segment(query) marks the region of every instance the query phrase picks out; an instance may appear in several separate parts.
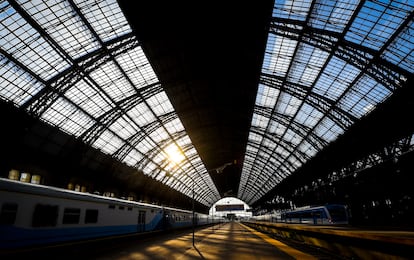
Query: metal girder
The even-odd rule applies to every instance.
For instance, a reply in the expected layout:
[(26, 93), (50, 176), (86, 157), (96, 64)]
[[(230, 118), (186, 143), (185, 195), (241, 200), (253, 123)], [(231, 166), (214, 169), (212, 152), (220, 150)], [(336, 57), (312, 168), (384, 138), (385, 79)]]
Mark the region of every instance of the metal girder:
[[(337, 107), (337, 104), (331, 100), (312, 92), (311, 89), (316, 83), (322, 72), (320, 72), (317, 76), (312, 85), (313, 86), (308, 87), (293, 83), (289, 81), (288, 77), (279, 77), (262, 73), (260, 79), (260, 83), (271, 87), (278, 88), (281, 92), (283, 91), (303, 101), (294, 114), (288, 121), (288, 126), (281, 136), (283, 137), (286, 133), (287, 129), (291, 129), (291, 125), (295, 123), (295, 119), (301, 108), (305, 103), (309, 104), (316, 109), (322, 112), (324, 116), (329, 118), (341, 128), (346, 129), (357, 120), (353, 116)], [(304, 22), (287, 19), (279, 19), (284, 21), (286, 20), (292, 22), (283, 27), (282, 36), (291, 38), (295, 40), (299, 43), (305, 41), (307, 37), (306, 32), (303, 28), (308, 22), (314, 9), (315, 1), (312, 1), (309, 10), (310, 10)], [(317, 147), (318, 142), (312, 144), (311, 141), (314, 130), (323, 118), (321, 118), (312, 129), (308, 129), (303, 137), (302, 142), (307, 141), (311, 146)], [(298, 44), (295, 49), (287, 71), (290, 71), (296, 55), (299, 49)], [(296, 145), (290, 155), (291, 156), (298, 152), (300, 152)], [(270, 33), (275, 33), (274, 23), (271, 24)], [(325, 64), (321, 67), (321, 71), (328, 65), (328, 58)], [(250, 200), (255, 202), (259, 198), (255, 195), (253, 199)], [(361, 8), (363, 3), (360, 3), (357, 8)], [(288, 169), (288, 172), (292, 173), (292, 169)], [(320, 151), (322, 147), (318, 148), (315, 150)], [(285, 168), (285, 163), (280, 166)], [(274, 22), (278, 20), (278, 18), (274, 18)], [(355, 15), (351, 18), (355, 20)], [(289, 157), (285, 159), (289, 162)], [(328, 55), (333, 56), (332, 52)], [(336, 48), (336, 46), (331, 47)]]
[(4, 59), (5, 61), (4, 62), (5, 64), (11, 62), (15, 65), (20, 68), (33, 78), (41, 83), (46, 86), (47, 84), (40, 76), (32, 71), (23, 64), (16, 59), (11, 55), (2, 49), (0, 47), (0, 62), (3, 62)]
[[(263, 136), (265, 138), (277, 144), (271, 151), (271, 153), (267, 153), (271, 155), (276, 151), (276, 147), (280, 146), (290, 153), (290, 155), (294, 155), (297, 159), (303, 163), (305, 161), (302, 161), (300, 157), (298, 155), (302, 156), (302, 158), (306, 160), (309, 159), (307, 155), (300, 151), (297, 151), (297, 154), (294, 154), (295, 148), (291, 143), (283, 139), (279, 136), (277, 137), (268, 133), (263, 133), (263, 132), (260, 128), (252, 127), (251, 132), (256, 133)], [(260, 148), (264, 147), (268, 148), (265, 145), (250, 141), (250, 144), (254, 144), (260, 151), (264, 151), (264, 150)], [(287, 161), (278, 160), (281, 164), (285, 163)], [(267, 162), (269, 161), (268, 159)]]
[[(255, 169), (256, 169), (260, 168), (257, 166), (262, 166), (263, 168), (268, 164), (269, 160), (270, 159), (267, 159), (255, 156), (257, 155), (256, 153), (252, 154), (251, 153), (247, 151), (246, 154), (247, 155), (251, 154), (255, 159), (255, 161), (251, 163), (248, 162), (248, 160), (245, 162), (252, 166), (256, 166)], [(259, 149), (259, 147), (264, 147), (259, 145), (261, 144), (255, 142), (251, 142), (250, 145)], [(277, 161), (281, 164), (277, 166), (279, 167), (285, 163), (285, 161), (278, 158)], [(251, 171), (248, 179), (251, 179), (253, 174)], [(274, 153), (268, 153), (264, 150), (260, 150), (263, 152), (271, 155)], [(277, 171), (275, 173), (279, 178), (280, 176)], [(272, 168), (272, 170), (276, 171), (276, 168)], [(284, 146), (285, 145), (279, 145), (285, 148), (287, 150)], [(253, 181), (250, 183), (254, 183)], [(256, 177), (256, 175), (253, 176)]]
[(338, 171), (343, 178), (349, 175), (352, 175), (363, 170), (380, 164), (390, 160), (397, 160), (397, 158), (414, 147), (411, 144), (412, 135), (409, 135), (391, 144), (384, 147), (376, 152), (370, 154), (358, 160), (353, 162), (345, 167), (342, 168)]
[[(327, 52), (331, 58), (334, 55), (357, 68), (361, 71), (340, 98), (352, 88), (362, 76), (366, 74), (383, 84), (392, 92), (404, 84), (409, 74), (381, 57), (382, 53), (388, 46), (398, 35), (407, 24), (407, 20), (392, 36), (382, 48), (378, 51), (373, 50), (353, 43), (345, 40), (345, 35), (348, 31), (350, 26), (357, 15), (358, 11), (355, 11), (351, 18), (349, 23), (345, 26), (343, 32), (339, 33), (313, 28), (308, 25), (308, 18), (305, 22), (281, 18), (273, 18), (270, 31), (271, 33), (292, 39), (299, 43), (304, 43)], [(312, 86), (308, 87), (297, 85), (289, 86), (288, 77), (277, 78), (271, 74), (267, 79), (271, 86), (278, 86), (280, 90), (286, 91), (293, 96), (298, 95), (300, 100), (305, 100), (314, 107), (318, 109), (325, 108), (322, 112), (337, 124), (343, 129), (347, 129), (357, 120), (352, 116), (340, 110), (335, 110), (338, 103), (317, 95), (313, 96), (311, 90), (321, 75), (320, 71)], [(355, 10), (360, 10), (364, 2), (360, 2)], [(326, 67), (330, 59), (329, 57), (322, 67), (321, 71)], [(298, 47), (296, 47), (293, 57), (295, 57)], [(270, 82), (276, 78), (278, 82)], [(345, 118), (349, 120), (342, 120)]]
[[(187, 134), (185, 131), (180, 131), (171, 135), (172, 139), (167, 139), (163, 141), (157, 145), (152, 149), (150, 149), (136, 165), (137, 168), (144, 168), (149, 162), (156, 163), (152, 161), (152, 157), (159, 153), (161, 148), (175, 142), (171, 140), (179, 139)], [(142, 132), (137, 132), (137, 135), (133, 136), (128, 140), (129, 145), (121, 148), (117, 153), (120, 157), (122, 153), (124, 156), (143, 140), (147, 135)], [(164, 160), (165, 165), (161, 164), (157, 164), (158, 172), (153, 173), (153, 177), (155, 177), (163, 171), (165, 166), (168, 164), (167, 160)], [(197, 178), (201, 180), (194, 184), (199, 187), (199, 191), (203, 191), (202, 187), (202, 183), (205, 180), (199, 175), (194, 177), (190, 177), (186, 174), (190, 178)], [(177, 114), (171, 113), (170, 116), (166, 116), (165, 118), (171, 121), (177, 118)], [(184, 186), (188, 186), (185, 181), (179, 180)], [(151, 124), (151, 127), (159, 126), (156, 121), (154, 124)], [(191, 167), (195, 169), (197, 165), (192, 164)], [(188, 148), (192, 148), (189, 145)], [(203, 194), (199, 195), (203, 198), (205, 198), (201, 196)], [(181, 166), (178, 167), (181, 168)]]
[(93, 83), (92, 79), (88, 75), (97, 68), (101, 66), (113, 58), (107, 53), (110, 52), (115, 57), (139, 46), (138, 42), (133, 35), (129, 34), (106, 43), (99, 49), (73, 61), (74, 65), (45, 82), (46, 87), (39, 92), (29, 100), (22, 106), (23, 109), (27, 109), (30, 114), (40, 116), (47, 110), (50, 105), (66, 92), (70, 88), (76, 84), (80, 80), (86, 77)]
[(271, 109), (259, 106), (255, 106), (254, 113), (264, 116), (281, 124), (286, 127), (287, 127), (300, 136), (304, 139), (307, 138), (307, 140), (316, 150), (320, 150), (320, 149), (328, 144), (327, 142), (315, 134), (311, 131), (312, 129), (295, 121), (290, 117), (284, 114), (275, 112), (272, 113)]
[[(11, 4), (28, 22), (33, 27), (64, 57), (73, 65), (68, 69), (61, 73), (56, 75), (47, 82), (45, 88), (25, 104), (23, 108), (28, 110), (32, 114), (40, 117), (47, 108), (77, 82), (83, 78), (87, 78), (95, 87), (100, 88), (89, 76), (89, 73), (108, 61), (113, 61), (120, 69), (124, 76), (139, 93), (122, 101), (111, 110), (101, 116), (93, 126), (87, 131), (81, 135), (81, 139), (87, 144), (92, 144), (108, 126), (114, 122), (120, 117), (125, 114), (124, 109), (128, 110), (128, 103), (136, 104), (139, 95), (142, 95), (115, 60), (116, 56), (135, 48), (139, 45), (132, 33), (105, 43), (101, 41), (99, 37), (73, 2), (69, 2), (101, 45), (99, 49), (78, 59), (74, 60), (40, 27), (16, 2), (12, 1)], [(150, 89), (158, 84), (154, 84), (148, 88)], [(160, 92), (159, 86), (156, 91)], [(122, 108), (123, 104), (127, 107)], [(151, 92), (142, 92), (152, 94)]]
[(357, 120), (354, 116), (347, 112), (336, 106), (336, 102), (333, 101), (323, 96), (310, 91), (309, 87), (304, 86), (299, 84), (289, 82), (283, 83), (284, 79), (281, 77), (264, 73), (261, 73), (260, 80), (259, 78), (261, 84), (274, 88), (287, 93), (307, 103), (321, 112), (328, 117), (343, 129), (346, 129), (353, 124)]
[[(340, 180), (349, 176), (353, 176), (355, 177), (361, 172), (365, 170), (389, 161), (397, 162), (399, 156), (400, 156), (405, 152), (412, 150), (413, 146), (411, 143), (412, 135), (409, 135), (389, 145), (385, 146), (379, 150), (370, 154), (347, 165), (327, 175), (326, 180), (321, 179), (321, 183), (328, 183)], [(308, 189), (305, 187), (309, 187), (309, 184), (296, 188), (295, 192), (298, 193), (302, 191)]]
[[(157, 142), (159, 143), (151, 149), (146, 152), (146, 157), (148, 158), (152, 158), (158, 154), (158, 153), (169, 145), (175, 142), (174, 140), (176, 140), (175, 137), (178, 138), (180, 138), (186, 135), (187, 134), (183, 131), (179, 131), (181, 132), (175, 133), (175, 135), (170, 135), (171, 137), (171, 139), (165, 139), (161, 141)], [(140, 139), (142, 140), (136, 140), (138, 141), (137, 144), (144, 139)], [(163, 125), (159, 126), (162, 127), (162, 126)]]
[[(278, 173), (278, 169), (282, 168), (282, 167), (287, 169), (288, 171), (292, 172), (291, 169), (295, 169), (296, 168), (291, 162), (287, 160), (283, 160), (278, 157), (277, 161), (280, 163), (275, 169), (271, 169), (273, 170), (275, 174), (267, 175), (266, 176), (268, 177), (267, 182), (270, 179), (276, 178), (281, 179), (287, 176), (284, 176)], [(288, 143), (284, 140), (277, 140), (278, 145), (284, 148), (285, 150), (290, 151), (290, 155), (287, 157), (292, 156), (294, 157), (303, 163), (301, 159), (298, 154), (299, 154), (305, 158), (306, 158), (306, 155), (301, 152), (297, 150), (296, 153), (293, 153), (290, 148), (294, 148)], [(260, 144), (255, 142), (250, 142), (250, 145), (257, 148), (263, 152), (264, 152), (270, 155), (273, 155), (274, 149), (269, 153), (265, 151), (267, 150), (260, 149), (265, 146), (260, 146)], [(270, 160), (269, 159), (265, 159), (255, 156), (257, 154), (251, 154), (254, 155), (256, 161), (258, 161), (262, 162), (262, 164), (263, 168), (267, 166), (268, 165)], [(259, 128), (255, 128), (259, 131), (255, 131), (254, 129), (250, 130), (253, 132), (257, 132), (259, 135), (263, 135), (262, 130)], [(273, 136), (266, 135), (268, 136), (265, 137), (271, 140)], [(251, 172), (248, 178), (252, 178), (252, 174)], [(257, 182), (253, 181), (250, 182), (257, 184)], [(249, 154), (248, 150), (245, 154)], [(288, 164), (290, 168), (289, 167), (285, 165)], [(257, 179), (257, 173), (255, 176)], [(251, 165), (256, 165), (252, 163)], [(259, 185), (255, 185), (253, 186), (257, 186)]]
[[(81, 140), (87, 144), (93, 144), (106, 129), (117, 120), (124, 115), (129, 116), (125, 113), (128, 111), (139, 103), (144, 102), (144, 100), (141, 93), (137, 93), (124, 99), (117, 103), (115, 107), (105, 113), (98, 118), (96, 118), (96, 123), (81, 135)], [(157, 82), (153, 84), (149, 85), (144, 89), (144, 93), (150, 93), (154, 94), (158, 93), (163, 90)], [(158, 120), (153, 124), (157, 124)], [(130, 122), (133, 122), (132, 118)]]
[[(119, 148), (112, 156), (117, 159), (121, 161), (134, 149), (136, 145), (142, 141), (146, 136), (147, 138), (147, 133), (151, 132), (157, 128), (162, 127), (162, 124), (158, 121), (156, 121), (152, 123), (142, 128), (141, 127), (141, 131), (137, 131), (136, 134), (127, 139), (126, 138), (126, 143)], [(176, 114), (171, 112), (166, 115), (164, 117), (162, 121), (163, 123), (171, 121), (179, 117)], [(185, 136), (185, 131), (184, 133), (180, 132), (180, 136)], [(142, 155), (145, 157), (150, 157), (147, 155)]]
[(79, 137), (85, 143), (89, 145), (94, 143), (105, 130), (118, 119), (125, 114), (124, 112), (127, 108), (132, 107), (139, 103), (143, 101), (137, 93), (128, 97), (117, 104), (119, 105), (112, 108), (112, 109), (106, 112), (96, 119), (95, 125), (93, 125)]
[[(91, 32), (100, 43), (103, 47), (104, 52), (107, 53), (110, 58), (118, 68), (123, 76), (136, 91), (138, 96), (142, 102), (147, 103), (145, 99), (162, 91), (161, 87), (158, 83), (152, 84), (150, 88), (146, 88), (143, 92), (135, 86), (133, 82), (115, 59), (114, 55), (107, 49), (103, 42), (92, 27), (79, 9), (73, 1), (69, 0), (69, 2), (81, 19), (86, 25)], [(87, 138), (83, 140), (87, 143), (92, 144), (101, 134), (104, 131), (116, 120), (123, 115), (129, 116), (124, 112), (129, 110), (129, 108), (123, 108), (118, 104), (116, 105), (120, 108), (112, 111), (119, 111), (108, 117), (108, 120), (105, 120), (105, 123), (102, 123), (102, 120), (98, 120), (97, 124), (91, 128), (91, 131), (88, 131)], [(163, 125), (159, 118), (156, 116), (156, 123), (163, 127)], [(156, 115), (152, 109), (150, 106), (148, 106), (150, 111), (155, 115)], [(154, 88), (155, 85), (158, 88)], [(148, 91), (152, 89), (154, 91)]]
[[(381, 57), (382, 52), (359, 45), (344, 39), (344, 34), (311, 27), (305, 22), (300, 21), (273, 17), (271, 23), (270, 32), (277, 35), (293, 39), (310, 45), (314, 47), (319, 48), (329, 53), (334, 52), (335, 56), (354, 66), (372, 77), (382, 84), (392, 92), (404, 85), (410, 74), (410, 73), (388, 61)], [(392, 42), (405, 27), (410, 19), (406, 19), (405, 21), (384, 46), (382, 49), (383, 50)]]
[[(113, 57), (108, 51), (107, 45), (114, 47), (112, 51), (117, 51), (117, 55), (126, 51), (137, 46), (138, 42), (136, 40), (132, 41), (125, 40), (126, 38), (135, 38), (131, 35), (133, 34), (119, 38), (115, 42), (111, 41), (107, 43), (100, 42), (102, 47), (98, 50), (84, 57), (84, 58), (75, 60), (48, 34), (44, 30), (31, 16), (27, 14), (19, 4), (16, 1), (12, 0), (8, 2), (48, 43), (66, 60), (72, 65), (70, 68), (56, 75), (46, 82), (45, 87), (22, 106), (22, 108), (28, 110), (28, 113), (40, 117), (47, 108), (62, 95), (68, 89), (81, 79), (87, 76), (90, 71), (104, 63), (109, 59), (108, 56)], [(116, 42), (123, 42), (121, 44), (116, 44)], [(86, 60), (85, 64), (81, 63)], [(90, 25), (86, 21), (86, 25)], [(95, 59), (91, 57), (96, 56)]]
[[(257, 158), (254, 163), (259, 162), (261, 167), (262, 165), (263, 167), (267, 165), (268, 163), (268, 159), (262, 158)], [(283, 160), (282, 162), (280, 159), (276, 161), (280, 163), (281, 164), (283, 164)], [(254, 164), (249, 162), (247, 163), (251, 165), (252, 166), (256, 164)], [(277, 173), (274, 173), (278, 176), (281, 176)], [(257, 171), (259, 171), (258, 167), (256, 167)], [(275, 168), (271, 168), (271, 170), (275, 170)], [(266, 175), (267, 177), (271, 177), (272, 176)], [(245, 154), (249, 154), (248, 152)], [(276, 166), (279, 167), (279, 166), (280, 165)], [(266, 153), (269, 154), (271, 153)], [(256, 143), (255, 145), (257, 145)]]

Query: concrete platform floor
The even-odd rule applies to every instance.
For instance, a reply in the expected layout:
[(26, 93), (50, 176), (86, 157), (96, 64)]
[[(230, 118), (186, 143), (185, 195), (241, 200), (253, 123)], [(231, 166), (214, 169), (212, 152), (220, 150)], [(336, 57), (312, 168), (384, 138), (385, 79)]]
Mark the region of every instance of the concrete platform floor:
[(244, 259), (248, 260), (255, 259), (317, 259), (317, 258), (305, 253), (292, 248), (282, 243), (237, 222), (231, 222), (195, 231), (195, 247), (192, 246), (192, 232), (173, 237), (170, 236), (137, 241), (134, 243), (127, 243), (110, 247), (95, 251), (93, 258), (102, 260), (111, 259), (127, 260), (128, 259), (177, 259), (181, 260), (192, 259), (223, 259), (227, 260), (238, 259)]

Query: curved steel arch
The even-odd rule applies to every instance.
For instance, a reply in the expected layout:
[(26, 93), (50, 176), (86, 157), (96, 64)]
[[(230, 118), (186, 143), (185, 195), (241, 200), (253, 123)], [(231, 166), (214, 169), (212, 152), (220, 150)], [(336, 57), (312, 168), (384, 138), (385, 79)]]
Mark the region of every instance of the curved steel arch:
[[(263, 136), (263, 138), (267, 138), (267, 139), (272, 141), (277, 144), (271, 151), (271, 153), (266, 153), (270, 155), (269, 159), (273, 154), (274, 154), (277, 147), (279, 146), (286, 150), (287, 151), (291, 153), (289, 154), (294, 156), (298, 159), (301, 159), (295, 154), (293, 154), (294, 149), (295, 151), (295, 146), (292, 146), (291, 143), (279, 137), (278, 140), (274, 139), (274, 135), (267, 134), (263, 134), (261, 130), (263, 129), (253, 128), (252, 127), (251, 132), (253, 132)], [(263, 147), (268, 148), (265, 146), (261, 144), (263, 143), (258, 143), (250, 140), (249, 144), (253, 146), (259, 147), (260, 150), (263, 151), (265, 150), (261, 149)], [(298, 153), (301, 155), (305, 158), (308, 159), (306, 155), (302, 153)], [(282, 165), (286, 161), (280, 161)], [(266, 150), (270, 150), (271, 149), (266, 149)]]
[[(319, 149), (327, 144), (327, 142), (315, 134), (311, 132), (310, 128), (297, 122), (293, 120), (293, 118), (287, 115), (273, 111), (271, 109), (258, 106), (255, 106), (254, 113), (267, 117), (270, 120), (277, 122), (290, 129), (304, 139), (307, 137), (309, 138), (309, 143), (313, 145), (317, 149)], [(290, 126), (295, 126), (290, 128)]]
[[(89, 81), (94, 82), (88, 75), (97, 68), (110, 61), (115, 57), (136, 48), (140, 45), (133, 34), (128, 34), (121, 37), (114, 39), (95, 51), (75, 60), (72, 60), (72, 66), (64, 71), (56, 75), (47, 81), (45, 83), (45, 88), (34, 96), (21, 107), (28, 110), (33, 115), (41, 116), (54, 101), (65, 93), (70, 88), (80, 80), (86, 77)], [(95, 87), (99, 88), (99, 85), (95, 83)]]
[(336, 102), (330, 99), (313, 92), (311, 92), (309, 87), (294, 83), (288, 82), (283, 83), (284, 79), (279, 76), (262, 73), (260, 79), (260, 83), (273, 88), (278, 89), (287, 93), (307, 103), (318, 110), (323, 113), (330, 118), (342, 128), (346, 129), (356, 121), (358, 119), (351, 114), (336, 106), (337, 104)]
[[(268, 95), (274, 107), (263, 107), (256, 103), (254, 113), (266, 117), (268, 121), (263, 120), (263, 128), (256, 128), (253, 120), (250, 132), (256, 132), (264, 137), (270, 130), (269, 126), (273, 119), (284, 126), (278, 140), (281, 144), (289, 130), (303, 138), (298, 144), (287, 145), (292, 148), (289, 155), (284, 156), (281, 166), (291, 165), (290, 160), (302, 164), (310, 158), (306, 155), (299, 155), (303, 144), (310, 145), (316, 151), (320, 151), (333, 139), (359, 120), (357, 115), (364, 114), (350, 110), (355, 106), (372, 91), (382, 91), (373, 87), (369, 90), (361, 94), (361, 99), (351, 100), (346, 96), (359, 87), (359, 80), (369, 77), (383, 86), (391, 93), (401, 87), (410, 76), (409, 72), (382, 57), (384, 52), (412, 21), (414, 12), (407, 12), (408, 16), (393, 30), (388, 39), (384, 40), (382, 46), (377, 50), (346, 40), (345, 36), (358, 16), (366, 2), (362, 1), (348, 6), (349, 12), (342, 17), (335, 17), (341, 24), (329, 25), (329, 20), (334, 12), (334, 7), (311, 1), (309, 5), (297, 6), (286, 6), (282, 3), (275, 3), (273, 16), (270, 24), (269, 35), (273, 35), (266, 48), (268, 52), (260, 76), (259, 84), (279, 90), (279, 94), (275, 98)], [(325, 71), (330, 72), (329, 67), (331, 61), (336, 59), (342, 61), (354, 70), (353, 78), (344, 85), (343, 89), (335, 99), (330, 99), (313, 90), (318, 83), (318, 79), (326, 80)], [(305, 103), (323, 113), (309, 128), (298, 124), (295, 120), (300, 113), (307, 114), (303, 107)], [(278, 110), (277, 106), (287, 107), (289, 103), (294, 116), (274, 115)], [(249, 139), (248, 144), (258, 147), (252, 154), (252, 158), (256, 158), (260, 152), (264, 152), (262, 139), (259, 144)], [(251, 171), (251, 167), (265, 168), (252, 162), (248, 172), (242, 172), (249, 177), (243, 177), (247, 180), (258, 174)], [(305, 73), (305, 62), (318, 61), (317, 66)], [(295, 83), (304, 75), (309, 77), (308, 85)], [(368, 104), (375, 105), (380, 98), (376, 99), (368, 97)], [(254, 182), (249, 184), (257, 188), (256, 193), (263, 187)], [(321, 50), (324, 55), (318, 60), (316, 49)], [(259, 196), (250, 194), (249, 201), (254, 201)], [(290, 101), (289, 97), (281, 96), (282, 92), (296, 98)], [(325, 91), (335, 91), (335, 85), (329, 86)], [(247, 186), (239, 188), (239, 194), (243, 194)], [(348, 107), (347, 101), (350, 105), (349, 112), (343, 109)], [(282, 45), (272, 48), (276, 42)], [(361, 85), (368, 83), (362, 81)], [(278, 66), (278, 61), (283, 64)], [(282, 44), (286, 38), (286, 43)]]
[[(38, 92), (28, 88), (27, 99), (19, 107), (36, 117), (55, 125), (76, 136), (85, 144), (105, 151), (115, 159), (123, 162), (128, 154), (133, 150), (143, 157), (151, 160), (169, 144), (174, 143), (185, 151), (193, 148), (185, 139), (181, 148), (177, 143), (186, 133), (172, 121), (179, 118), (170, 105), (168, 98), (164, 93), (150, 100), (154, 96), (164, 91), (159, 82), (149, 62), (141, 50), (141, 46), (120, 9), (118, 13), (106, 12), (102, 9), (93, 9), (92, 6), (70, 0), (60, 7), (64, 18), (62, 20), (50, 14), (53, 5), (45, 2), (42, 9), (30, 3), (19, 3), (15, 0), (11, 0), (6, 3), (8, 9), (7, 14), (2, 9), (2, 15), (10, 20), (18, 18), (26, 29), (30, 30), (31, 42), (27, 41), (11, 27), (7, 28), (11, 36), (18, 36), (17, 41), (37, 55), (46, 54), (46, 50), (53, 51), (53, 55), (45, 56), (51, 61), (36, 63), (32, 66), (26, 66), (19, 60), (28, 57), (18, 53), (14, 55), (11, 47), (0, 50), (0, 58), (9, 61), (40, 87)], [(219, 194), (213, 182), (202, 174), (206, 171), (196, 155), (190, 155), (183, 164), (192, 165), (185, 168), (186, 173), (198, 182), (197, 191), (204, 203), (218, 198)], [(151, 131), (163, 127), (168, 137), (161, 143), (152, 142), (149, 153), (142, 154), (136, 146), (141, 139), (150, 138)], [(135, 115), (128, 115), (128, 111), (141, 103), (146, 103), (153, 122), (143, 126), (133, 119)], [(95, 94), (101, 99), (95, 101), (90, 97), (77, 99), (77, 91)], [(64, 61), (64, 65), (46, 72), (36, 67), (45, 64), (52, 68), (59, 61)], [(119, 122), (123, 119), (127, 120), (129, 129), (124, 132), (117, 133), (115, 129), (120, 129)], [(117, 8), (117, 3), (109, 2), (102, 5)], [(74, 30), (69, 40), (63, 38), (70, 30)], [(101, 15), (103, 24), (97, 19), (93, 15)], [(114, 140), (107, 139), (105, 133), (113, 136)], [(151, 107), (152, 103), (159, 105), (159, 109)], [(108, 25), (109, 31), (100, 28)], [(81, 39), (74, 39), (79, 35), (85, 36)], [(125, 84), (128, 88), (121, 86), (116, 84)], [(188, 183), (184, 188), (188, 193)], [(170, 122), (172, 131), (167, 127)], [(105, 145), (113, 140), (114, 144)], [(38, 46), (39, 42), (46, 46)], [(25, 91), (24, 87), (16, 87)], [(74, 46), (70, 45), (72, 39)], [(130, 91), (123, 93), (124, 89)], [(183, 181), (188, 182), (184, 177)]]
[[(135, 135), (133, 135), (127, 139), (126, 140), (127, 142), (116, 151), (113, 155), (116, 158), (121, 161), (123, 161), (126, 156), (134, 149), (135, 149), (136, 145), (142, 141), (146, 136), (147, 138), (147, 133), (148, 133), (154, 130), (156, 126), (161, 127), (163, 127), (161, 123), (157, 121), (155, 121), (141, 128), (140, 127), (141, 131), (137, 131)], [(169, 122), (179, 117), (175, 114), (176, 113), (171, 112), (167, 114), (169, 115), (164, 115), (162, 119), (160, 120), (164, 123)], [(187, 133), (183, 133), (184, 136)], [(148, 156), (142, 155), (146, 157)]]
[(303, 42), (326, 51), (333, 54), (360, 69), (360, 70), (376, 79), (387, 87), (390, 91), (394, 91), (402, 86), (411, 74), (405, 70), (382, 58), (381, 57), (382, 51), (403, 31), (414, 17), (413, 11), (410, 15), (405, 20), (379, 51), (353, 43), (344, 39), (346, 29), (341, 33), (315, 28), (302, 21), (273, 17), (272, 19), (270, 32), (274, 34)]

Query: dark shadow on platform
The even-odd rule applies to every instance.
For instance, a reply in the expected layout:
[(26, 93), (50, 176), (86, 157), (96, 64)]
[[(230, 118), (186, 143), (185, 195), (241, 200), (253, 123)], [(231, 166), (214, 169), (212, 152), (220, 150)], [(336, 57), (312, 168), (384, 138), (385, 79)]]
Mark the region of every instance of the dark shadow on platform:
[(194, 248), (198, 253), (201, 259), (205, 259), (203, 255), (202, 254), (194, 244)]

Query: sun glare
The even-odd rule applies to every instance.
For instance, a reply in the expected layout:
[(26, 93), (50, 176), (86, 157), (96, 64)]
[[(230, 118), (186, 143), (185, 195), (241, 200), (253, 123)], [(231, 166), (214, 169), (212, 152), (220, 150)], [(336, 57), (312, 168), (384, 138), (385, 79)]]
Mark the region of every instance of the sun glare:
[(178, 164), (182, 161), (183, 161), (185, 157), (184, 156), (177, 146), (174, 144), (172, 144), (166, 148), (165, 151), (168, 157), (169, 161), (173, 163)]

